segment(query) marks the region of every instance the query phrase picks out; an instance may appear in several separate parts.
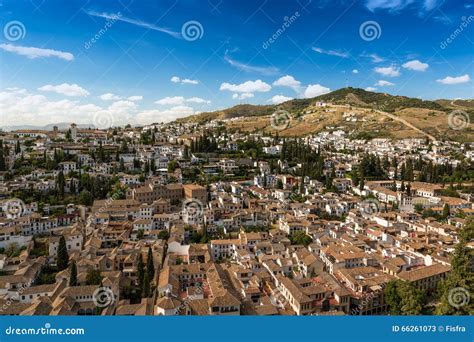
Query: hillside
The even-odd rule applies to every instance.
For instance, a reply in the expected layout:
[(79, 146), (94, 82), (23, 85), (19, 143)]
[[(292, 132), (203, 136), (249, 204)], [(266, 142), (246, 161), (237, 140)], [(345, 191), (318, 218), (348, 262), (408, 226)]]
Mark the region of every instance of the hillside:
[[(474, 132), (473, 128), (474, 112), (473, 101), (467, 100), (448, 100), (428, 101), (402, 96), (394, 96), (389, 94), (371, 92), (361, 89), (348, 87), (310, 99), (294, 99), (278, 105), (239, 105), (220, 111), (203, 113), (182, 119), (179, 121), (196, 121), (202, 123), (216, 119), (225, 121), (228, 128), (236, 130), (251, 131), (262, 130), (268, 132), (274, 131), (270, 119), (272, 114), (278, 110), (285, 110), (291, 115), (291, 120), (287, 127), (279, 132), (282, 136), (300, 136), (320, 131), (329, 127), (337, 127), (351, 133), (354, 137), (384, 137), (395, 138), (418, 137), (427, 137), (431, 139), (450, 139), (460, 141), (474, 141)], [(448, 115), (454, 110), (463, 110), (470, 119), (465, 128), (458, 130), (451, 129), (448, 124)], [(332, 104), (325, 107), (316, 106), (317, 101)], [(226, 119), (235, 119), (230, 122)]]

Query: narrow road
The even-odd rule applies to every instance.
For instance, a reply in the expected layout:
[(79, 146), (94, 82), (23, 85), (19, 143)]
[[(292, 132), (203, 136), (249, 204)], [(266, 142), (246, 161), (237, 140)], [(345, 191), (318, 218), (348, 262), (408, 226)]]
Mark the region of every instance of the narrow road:
[(434, 142), (436, 141), (436, 138), (433, 136), (423, 131), (407, 121), (406, 120), (389, 113), (378, 110), (375, 111), (378, 113), (384, 115), (396, 121), (400, 122), (405, 125), (418, 132), (422, 134), (430, 139)]

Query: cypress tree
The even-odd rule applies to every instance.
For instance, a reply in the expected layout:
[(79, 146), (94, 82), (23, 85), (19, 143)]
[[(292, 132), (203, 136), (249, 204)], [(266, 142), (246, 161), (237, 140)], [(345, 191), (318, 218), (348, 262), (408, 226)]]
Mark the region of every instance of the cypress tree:
[(4, 141), (0, 140), (0, 171), (5, 171), (6, 169), (5, 159), (4, 156), (3, 142)]
[(138, 286), (141, 288), (139, 289), (143, 289), (144, 273), (144, 268), (143, 259), (141, 253), (139, 253), (137, 264), (137, 278)]
[(153, 260), (152, 250), (149, 246), (147, 258), (146, 272), (148, 275), (149, 280), (153, 280), (155, 272)]
[(67, 249), (66, 242), (64, 236), (60, 236), (59, 243), (57, 253), (57, 266), (60, 271), (66, 269), (68, 265), (69, 257)]
[(70, 271), (70, 275), (69, 286), (77, 286), (77, 267), (75, 262), (74, 260), (71, 264)]
[(143, 281), (142, 292), (142, 297), (146, 298), (150, 296), (151, 289), (150, 288), (150, 280), (147, 272), (145, 272)]

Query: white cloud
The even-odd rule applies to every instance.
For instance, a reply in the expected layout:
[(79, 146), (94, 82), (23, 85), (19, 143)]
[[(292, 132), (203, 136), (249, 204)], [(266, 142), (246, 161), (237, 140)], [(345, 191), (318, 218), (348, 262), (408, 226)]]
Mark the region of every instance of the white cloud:
[(267, 101), (275, 104), (279, 104), (293, 99), (292, 97), (288, 97), (283, 95), (276, 95)]
[(99, 98), (105, 101), (111, 101), (120, 100), (121, 98), (120, 96), (110, 93), (104, 93), (106, 94), (102, 94)]
[(448, 76), (442, 79), (438, 79), (437, 82), (447, 85), (451, 85), (458, 84), (466, 83), (470, 81), (470, 76), (467, 74), (461, 76), (455, 77)]
[(171, 108), (166, 110), (159, 110), (155, 109), (151, 110), (147, 110), (139, 112), (136, 117), (137, 121), (143, 124), (147, 124), (172, 121), (179, 118), (185, 117), (200, 113), (195, 111), (192, 107), (186, 106), (175, 106)]
[(154, 122), (167, 122), (182, 117), (198, 113), (192, 107), (181, 105), (162, 110), (155, 109), (151, 110), (140, 110), (137, 103), (129, 100), (122, 100), (116, 101), (105, 107), (89, 103), (81, 103), (81, 99), (64, 99), (52, 101), (42, 94), (29, 93), (26, 89), (8, 88), (0, 92), (0, 127), (7, 127), (15, 125), (33, 125), (37, 126), (61, 122), (93, 125), (100, 127), (108, 127), (129, 124), (148, 124)]
[(0, 111), (2, 114), (0, 117), (0, 126), (6, 127), (14, 125), (44, 125), (53, 123), (70, 122), (74, 122), (80, 124), (88, 124), (92, 125), (97, 122), (96, 118), (101, 118), (113, 125), (122, 125), (130, 122), (132, 115), (136, 109), (133, 105), (124, 101), (115, 102), (108, 107), (102, 107), (89, 103), (81, 103), (77, 100), (63, 99), (55, 101), (51, 101), (45, 95), (34, 94), (30, 93), (24, 89), (10, 89), (0, 93)]
[(384, 76), (392, 77), (396, 77), (400, 76), (400, 73), (399, 68), (396, 67), (392, 65), (393, 66), (385, 67), (378, 67), (374, 68), (374, 71)]
[(127, 98), (127, 100), (132, 101), (141, 101), (143, 98), (143, 96), (137, 95), (133, 96), (131, 96)]
[(201, 104), (206, 103), (204, 104), (209, 104), (212, 102), (208, 100), (207, 100), (197, 97), (193, 97), (185, 100), (186, 102), (191, 103), (196, 103)]
[(371, 59), (373, 63), (379, 63), (385, 61), (385, 59), (381, 57), (374, 53), (370, 54), (366, 54), (364, 53), (360, 55), (362, 57), (369, 58)]
[(317, 84), (313, 85), (308, 85), (304, 92), (304, 97), (306, 98), (310, 98), (325, 94), (330, 92), (330, 88), (325, 87), (320, 85), (321, 84)]
[(175, 96), (173, 97), (166, 97), (159, 100), (155, 101), (156, 104), (163, 105), (180, 105), (184, 103), (185, 102), (185, 98), (181, 96)]
[(269, 76), (274, 75), (279, 73), (279, 69), (275, 67), (265, 67), (255, 66), (248, 64), (242, 63), (238, 61), (234, 60), (227, 56), (226, 57), (225, 55), (224, 60), (232, 66), (242, 71), (261, 74), (267, 76)]
[(164, 27), (161, 27), (154, 24), (145, 22), (137, 19), (128, 18), (123, 16), (120, 12), (116, 13), (100, 13), (92, 11), (86, 13), (91, 16), (100, 17), (109, 20), (120, 21), (148, 29), (165, 33), (175, 38), (182, 38), (181, 32), (177, 32)]
[(438, 6), (444, 2), (441, 0), (423, 0), (419, 1), (411, 0), (366, 0), (365, 4), (367, 8), (371, 11), (380, 10), (387, 10), (391, 12), (398, 12), (410, 7), (417, 7), (420, 12), (425, 12), (430, 11), (434, 9)]
[(419, 71), (425, 71), (428, 69), (429, 65), (429, 64), (421, 62), (422, 61), (416, 60), (411, 60), (413, 61), (409, 61), (403, 64), (402, 67), (410, 70)]
[(237, 94), (239, 93), (234, 93), (232, 96), (233, 99), (244, 100), (249, 98), (253, 98), (254, 96), (254, 94), (252, 93), (245, 93)]
[(380, 80), (374, 85), (379, 86), (392, 86), (395, 84), (388, 81), (382, 80)]
[(353, 74), (357, 74), (360, 72), (356, 69), (353, 69), (352, 72)]
[(198, 97), (187, 98), (187, 99), (182, 96), (175, 96), (173, 97), (166, 97), (157, 101), (155, 101), (156, 104), (163, 105), (170, 105), (175, 106), (182, 105), (187, 102), (188, 103), (209, 104), (212, 102)]
[(199, 82), (198, 80), (194, 80), (185, 78), (186, 79), (181, 79), (181, 78), (177, 76), (173, 76), (170, 80), (174, 83), (188, 84), (192, 84), (194, 85), (199, 84)]
[(114, 102), (107, 108), (112, 112), (121, 115), (134, 111), (137, 109), (137, 104), (131, 101), (121, 100), (119, 101)]
[(291, 75), (287, 75), (282, 77), (281, 77), (277, 80), (273, 82), (273, 86), (277, 86), (288, 87), (292, 89), (297, 92), (299, 92), (301, 88), (301, 82), (297, 80), (292, 76)]
[(222, 91), (227, 90), (232, 92), (241, 93), (265, 92), (267, 92), (271, 90), (271, 86), (268, 84), (260, 80), (255, 80), (257, 81), (247, 81), (243, 83), (239, 84), (222, 83), (220, 87), (221, 92)]
[(365, 90), (368, 91), (373, 92), (377, 90), (377, 88), (373, 87), (366, 87)]
[(41, 91), (52, 92), (53, 92), (67, 96), (74, 97), (81, 97), (86, 96), (90, 94), (88, 91), (76, 84), (72, 84), (64, 83), (63, 84), (57, 85), (56, 86), (50, 85), (45, 85), (37, 89)]
[(349, 53), (336, 50), (326, 50), (321, 48), (313, 47), (312, 48), (313, 50), (318, 53), (323, 54), (340, 57), (343, 58), (347, 58), (350, 56)]
[(25, 56), (28, 58), (33, 59), (43, 57), (55, 57), (69, 61), (73, 61), (74, 57), (72, 53), (55, 50), (32, 47), (20, 46), (9, 44), (0, 44), (0, 48), (8, 52), (15, 53), (19, 55)]

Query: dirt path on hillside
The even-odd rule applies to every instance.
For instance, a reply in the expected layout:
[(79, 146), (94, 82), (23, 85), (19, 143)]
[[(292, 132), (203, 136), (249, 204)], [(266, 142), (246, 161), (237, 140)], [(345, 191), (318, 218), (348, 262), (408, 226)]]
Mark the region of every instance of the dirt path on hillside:
[(436, 141), (436, 138), (433, 136), (423, 131), (407, 121), (406, 120), (389, 113), (378, 110), (375, 111), (378, 113), (384, 115), (396, 121), (400, 122), (405, 125), (418, 132), (422, 134), (427, 137), (433, 141)]

